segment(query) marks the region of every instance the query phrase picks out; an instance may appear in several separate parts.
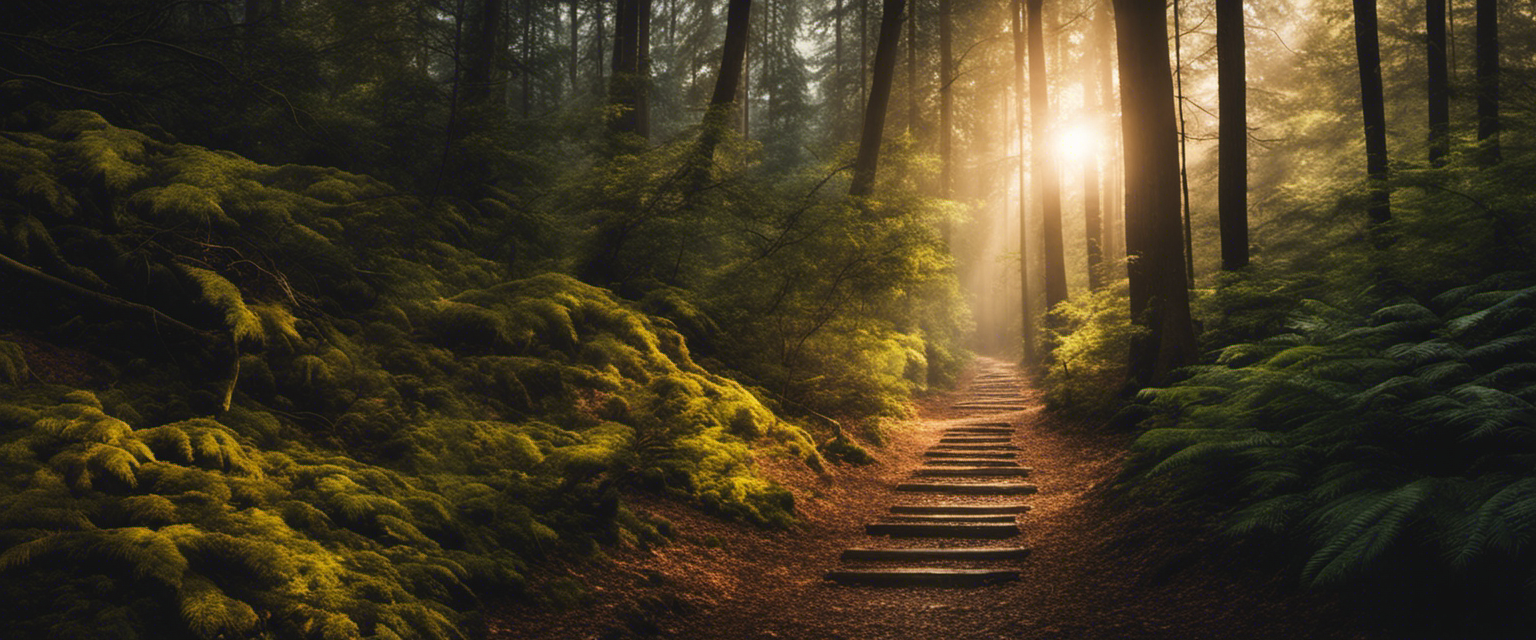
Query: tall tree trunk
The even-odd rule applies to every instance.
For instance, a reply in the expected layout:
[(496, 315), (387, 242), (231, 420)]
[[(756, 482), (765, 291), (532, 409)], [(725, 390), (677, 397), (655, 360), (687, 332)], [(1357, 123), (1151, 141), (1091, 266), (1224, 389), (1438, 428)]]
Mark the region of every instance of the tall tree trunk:
[(498, 68), (497, 59), (504, 47), (503, 28), (505, 0), (480, 0), (470, 3), (474, 6), (468, 22), (471, 27), (471, 44), (465, 52), (465, 57), (461, 93), (464, 107), (473, 107), (488, 104), (501, 104), (499, 97), (503, 94), (502, 73)]
[(1499, 74), (1499, 51), (1496, 0), (1477, 0), (1475, 5), (1476, 19), (1476, 68), (1478, 140), (1481, 146), (1477, 157), (1484, 165), (1497, 163), (1501, 157), (1499, 133), (1501, 127), (1498, 102), (1500, 97)]
[(579, 54), (579, 20), (578, 7), (580, 0), (570, 0), (569, 11), (569, 81), (572, 98), (579, 92), (578, 80)]
[(940, 113), (939, 150), (941, 161), (940, 196), (944, 198), (953, 198), (953, 108), (954, 104), (952, 86), (954, 71), (954, 65), (952, 49), (952, 27), (951, 0), (939, 0), (940, 76), (939, 74)]
[(1126, 216), (1132, 320), (1149, 331), (1133, 341), (1129, 372), (1134, 383), (1143, 385), (1165, 380), (1169, 371), (1196, 361), (1197, 352), (1184, 277), (1179, 208), (1177, 141), (1172, 81), (1168, 63), (1168, 36), (1164, 4), (1142, 0), (1115, 0), (1121, 91), (1122, 135), (1125, 147)]
[(593, 76), (595, 92), (600, 98), (607, 89), (604, 77), (604, 64), (606, 59), (605, 48), (607, 38), (606, 29), (607, 19), (605, 13), (606, 0), (596, 0), (594, 4), (595, 32), (595, 45), (594, 68)]
[(1216, 0), (1219, 113), (1218, 152), (1218, 210), (1221, 241), (1222, 269), (1230, 271), (1241, 269), (1249, 263), (1249, 241), (1247, 214), (1247, 147), (1245, 45), (1243, 0)]
[(861, 106), (866, 104), (868, 100), (868, 73), (870, 61), (868, 55), (868, 7), (871, 0), (854, 0), (859, 2), (860, 56), (859, 72), (860, 76), (860, 97), (859, 102)]
[(1355, 36), (1361, 88), (1368, 177), (1370, 184), (1369, 218), (1374, 225), (1390, 221), (1390, 195), (1388, 183), (1388, 163), (1381, 68), (1377, 26), (1376, 0), (1353, 0)]
[(1194, 285), (1194, 276), (1192, 230), (1187, 165), (1187, 141), (1188, 137), (1184, 109), (1185, 100), (1182, 88), (1182, 65), (1181, 48), (1182, 36), (1180, 18), (1180, 0), (1172, 0), (1174, 22), (1174, 54), (1175, 62), (1174, 71), (1177, 111), (1177, 118), (1179, 150), (1179, 174), (1182, 196), (1183, 236), (1186, 265), (1186, 282), (1191, 289)]
[(521, 78), (521, 114), (524, 119), (530, 117), (532, 108), (532, 78), (531, 61), (533, 56), (535, 31), (533, 27), (533, 3), (525, 1), (523, 5), (522, 18), (522, 38), (520, 74)]
[(907, 21), (907, 70), (907, 130), (912, 136), (917, 136), (919, 118), (917, 95), (917, 58), (916, 54), (917, 40), (916, 26), (918, 22), (916, 0), (913, 0), (912, 14)]
[(1426, 0), (1426, 9), (1428, 116), (1428, 159), (1431, 165), (1437, 167), (1444, 166), (1450, 149), (1449, 105), (1449, 76), (1447, 60), (1447, 0)]
[(651, 73), (650, 42), (652, 15), (652, 0), (637, 0), (637, 36), (635, 57), (636, 71), (635, 88), (636, 120), (635, 133), (646, 140), (650, 139), (650, 108), (649, 93)]
[[(1102, 233), (1099, 168), (1100, 146), (1096, 144), (1084, 157), (1083, 176), (1085, 237), (1088, 281), (1090, 290), (1097, 291), (1103, 286), (1103, 256), (1101, 243)], [(1097, 79), (1085, 73), (1081, 78), (1085, 112), (1102, 107), (1100, 98), (1096, 95)], [(1092, 70), (1093, 50), (1089, 49), (1084, 55), (1086, 66)], [(1095, 135), (1095, 141), (1103, 137)]]
[(711, 99), (703, 120), (701, 133), (688, 180), (690, 195), (705, 188), (713, 161), (714, 151), (730, 126), (739, 85), (743, 78), (744, 64), (750, 29), (750, 16), (752, 0), (730, 0), (727, 11), (726, 33), (722, 51), (721, 65)]
[(866, 109), (857, 158), (854, 166), (850, 194), (854, 196), (870, 196), (873, 192), (883, 129), (896, 62), (906, 0), (884, 0), (880, 31), (871, 77), (869, 101)]
[(1027, 24), (1028, 34), (1032, 171), (1042, 205), (1045, 270), (1045, 291), (1047, 308), (1053, 308), (1067, 298), (1059, 175), (1055, 164), (1053, 151), (1048, 141), (1051, 119), (1046, 72), (1042, 11), (1043, 0), (1028, 0)]
[(1030, 287), (1028, 215), (1029, 192), (1026, 187), (1025, 150), (1025, 102), (1028, 94), (1025, 79), (1026, 51), (1027, 37), (1023, 28), (1024, 0), (1014, 0), (1010, 5), (1013, 38), (1015, 113), (1018, 150), (1017, 160), (1019, 239), (1019, 267), (1020, 271), (1023, 354), (1023, 363), (1030, 364), (1038, 363), (1037, 344), (1034, 322), (1032, 286)]
[(639, 37), (639, 6), (642, 0), (616, 0), (614, 36), (610, 84), (609, 104), (617, 108), (617, 113), (612, 116), (609, 125), (610, 132), (617, 134), (633, 134), (638, 132), (637, 96), (638, 72), (637, 44)]
[[(1105, 126), (1105, 196), (1103, 200), (1104, 240), (1102, 245), (1107, 263), (1123, 255), (1124, 232), (1122, 210), (1119, 205), (1123, 192), (1121, 185), (1121, 163), (1115, 162), (1119, 159), (1118, 148), (1118, 136), (1111, 134), (1112, 127)], [(1099, 53), (1098, 68), (1101, 105), (1100, 111), (1102, 122), (1106, 125), (1113, 124), (1115, 97), (1113, 76), (1114, 52), (1113, 19), (1109, 11), (1111, 0), (1097, 0), (1094, 37)]]

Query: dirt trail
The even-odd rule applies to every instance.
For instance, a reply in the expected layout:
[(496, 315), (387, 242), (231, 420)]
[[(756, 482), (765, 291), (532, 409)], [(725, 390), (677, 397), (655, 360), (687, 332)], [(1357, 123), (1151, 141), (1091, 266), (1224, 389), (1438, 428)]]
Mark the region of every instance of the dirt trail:
[(1019, 582), (967, 588), (839, 586), (822, 577), (839, 566), (838, 553), (851, 547), (916, 545), (872, 544), (863, 526), (882, 519), (893, 502), (893, 488), (922, 464), (922, 454), (946, 429), (977, 420), (978, 414), (951, 406), (980, 398), (971, 388), (974, 365), (956, 392), (926, 399), (918, 418), (893, 431), (888, 447), (874, 451), (880, 463), (863, 467), (838, 467), (827, 477), (789, 466), (770, 466), (769, 472), (795, 492), (802, 524), (788, 531), (767, 531), (703, 517), (689, 507), (664, 500), (640, 500), (636, 508), (675, 522), (680, 541), (659, 549), (616, 551), (601, 562), (571, 565), (566, 576), (594, 586), (589, 600), (560, 612), (517, 604), (498, 609), (489, 623), (492, 638), (571, 639), (601, 638), (923, 640), (1018, 638), (1367, 638), (1357, 625), (1321, 598), (1287, 591), (1278, 575), (1247, 568), (1216, 552), (1198, 526), (1173, 512), (1112, 503), (1105, 488), (1121, 467), (1127, 435), (1088, 432), (1082, 425), (1060, 423), (1044, 415), (1037, 390), (1024, 388), (1025, 410), (984, 415), (1018, 424), (1019, 461), (1033, 469), (1029, 479), (1040, 494), (1013, 499), (1034, 507), (1018, 519), (1024, 533), (1008, 542), (1032, 548), (1029, 558), (1009, 563), (1023, 570)]

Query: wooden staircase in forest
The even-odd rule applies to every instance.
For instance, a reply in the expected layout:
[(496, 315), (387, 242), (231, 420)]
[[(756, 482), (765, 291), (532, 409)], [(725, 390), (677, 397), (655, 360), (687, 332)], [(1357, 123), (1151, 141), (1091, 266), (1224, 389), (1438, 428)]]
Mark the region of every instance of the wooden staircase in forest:
[(1030, 549), (1011, 541), (1021, 536), (1019, 518), (1031, 509), (1016, 497), (1036, 493), (1036, 486), (1023, 481), (1032, 470), (1019, 463), (1019, 448), (1013, 445), (1017, 421), (1003, 421), (999, 412), (1021, 411), (1028, 406), (1019, 390), (1024, 381), (1013, 366), (989, 360), (954, 407), (973, 416), (965, 423), (943, 430), (937, 443), (924, 454), (924, 466), (914, 472), (912, 480), (895, 485), (895, 491), (917, 497), (890, 507), (888, 517), (866, 525), (866, 534), (892, 540), (892, 545), (846, 549), (840, 556), (842, 567), (827, 573), (825, 579), (844, 585), (911, 587), (972, 587), (1019, 580), (1021, 571), (1017, 563), (1029, 557)]

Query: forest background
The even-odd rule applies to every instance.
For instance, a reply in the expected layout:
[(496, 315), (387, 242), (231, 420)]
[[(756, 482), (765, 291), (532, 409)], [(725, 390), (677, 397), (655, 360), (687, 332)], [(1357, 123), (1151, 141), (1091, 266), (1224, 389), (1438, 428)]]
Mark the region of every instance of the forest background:
[(0, 297), (0, 618), (32, 637), (457, 637), (478, 629), (484, 598), (509, 594), (562, 607), (581, 600), (582, 584), (530, 590), (528, 577), (550, 558), (589, 557), (608, 547), (667, 544), (672, 524), (625, 503), (636, 492), (658, 493), (764, 526), (794, 526), (793, 496), (760, 473), (764, 456), (811, 467), (862, 463), (921, 392), (950, 385), (972, 350), (1019, 358), (1043, 372), (1055, 411), (1142, 433), (1125, 482), (1138, 496), (1185, 504), (1309, 586), (1354, 587), (1419, 615), (1404, 623), (1493, 634), (1531, 626), (1536, 460), (1536, 277), (1529, 265), (1536, 17), (1528, 3), (1262, 0), (1173, 3), (1064, 1), (545, 0), (118, 0), (8, 3), (0, 12)]

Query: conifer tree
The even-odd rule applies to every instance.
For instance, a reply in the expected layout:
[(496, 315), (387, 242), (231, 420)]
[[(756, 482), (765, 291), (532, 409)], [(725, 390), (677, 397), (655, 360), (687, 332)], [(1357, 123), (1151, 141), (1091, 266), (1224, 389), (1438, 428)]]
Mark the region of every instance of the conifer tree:
[(868, 104), (865, 113), (857, 159), (854, 166), (850, 194), (854, 196), (868, 196), (873, 194), (883, 130), (895, 68), (906, 0), (884, 0), (881, 21), (879, 38), (872, 70)]
[(1161, 3), (1141, 0), (1115, 0), (1115, 12), (1121, 84), (1122, 136), (1124, 140), (1126, 231), (1132, 321), (1148, 330), (1133, 341), (1129, 370), (1132, 382), (1139, 384), (1165, 379), (1173, 369), (1193, 363), (1198, 356), (1185, 283), (1179, 195), (1177, 130), (1173, 105), (1173, 84), (1168, 62), (1167, 16)]

